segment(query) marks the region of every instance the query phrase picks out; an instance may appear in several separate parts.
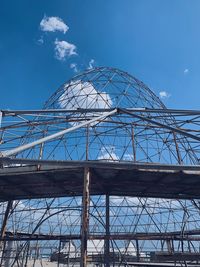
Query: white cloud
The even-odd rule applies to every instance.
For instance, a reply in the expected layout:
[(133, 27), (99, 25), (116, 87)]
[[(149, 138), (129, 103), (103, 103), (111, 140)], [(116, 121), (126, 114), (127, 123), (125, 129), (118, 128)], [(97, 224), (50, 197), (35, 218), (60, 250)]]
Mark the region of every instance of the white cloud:
[(40, 29), (43, 31), (51, 32), (60, 31), (64, 33), (64, 34), (68, 31), (69, 27), (65, 24), (61, 18), (57, 17), (50, 17), (44, 16), (44, 17), (40, 23)]
[(101, 153), (99, 157), (98, 156), (98, 160), (111, 161), (119, 161), (119, 157), (116, 155), (115, 151), (115, 147), (113, 146), (106, 146), (108, 147), (104, 147), (101, 149)]
[(92, 59), (89, 61), (89, 65), (88, 69), (92, 69), (94, 66), (95, 61), (96, 60)]
[(65, 60), (67, 56), (68, 57), (69, 57), (73, 55), (77, 55), (76, 50), (76, 46), (73, 44), (69, 43), (66, 41), (60, 41), (56, 39), (54, 43), (55, 45), (55, 55), (58, 60)]
[(189, 73), (189, 69), (187, 68), (185, 69), (184, 70), (184, 74), (188, 74)]
[(159, 94), (160, 98), (165, 99), (166, 98), (168, 98), (172, 95), (165, 91), (160, 91)]
[[(91, 83), (87, 82), (83, 82), (79, 80), (77, 80), (65, 85), (63, 94), (60, 96), (58, 100), (61, 108), (68, 109), (76, 109), (80, 108), (85, 109), (107, 109), (111, 107), (112, 107), (112, 101), (109, 95), (105, 92), (101, 92), (97, 91)], [(86, 119), (84, 118), (90, 119), (94, 117), (95, 116), (99, 116), (104, 114), (104, 112), (97, 112), (99, 113), (92, 112), (94, 113), (89, 113), (80, 115), (79, 118), (82, 123)], [(75, 122), (70, 122), (70, 124), (74, 126), (79, 124), (79, 120)], [(90, 125), (93, 126), (95, 125), (99, 122), (95, 123), (95, 122)]]
[(72, 68), (74, 72), (77, 73), (78, 71), (77, 64), (75, 63), (71, 63), (70, 66), (71, 70)]
[(98, 92), (91, 83), (87, 82), (83, 82), (78, 80), (79, 81), (72, 82), (68, 84), (65, 84), (64, 91), (62, 95), (60, 96), (59, 101), (61, 108), (70, 109), (78, 109), (76, 108), (89, 109), (95, 108), (99, 109), (110, 108), (112, 105), (112, 101), (109, 95), (105, 92)]

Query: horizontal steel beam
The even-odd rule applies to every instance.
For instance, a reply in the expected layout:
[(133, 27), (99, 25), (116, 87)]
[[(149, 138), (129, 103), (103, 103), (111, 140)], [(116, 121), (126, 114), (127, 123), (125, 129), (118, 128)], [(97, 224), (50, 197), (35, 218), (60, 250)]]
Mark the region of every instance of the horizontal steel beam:
[[(189, 173), (200, 174), (200, 165), (180, 165), (153, 163), (145, 163), (125, 162), (121, 161), (111, 162), (101, 160), (87, 161), (76, 161), (70, 160), (72, 161), (58, 160), (43, 160), (21, 159), (13, 159), (5, 157), (0, 158), (0, 163), (7, 165), (13, 165), (17, 164), (28, 165), (38, 165), (44, 166), (44, 170), (47, 166), (54, 168), (52, 169), (61, 168), (84, 167), (98, 168), (117, 169), (126, 169), (149, 170), (173, 172), (174, 171), (185, 171)], [(12, 166), (12, 168), (6, 168), (0, 169), (0, 173), (9, 173), (13, 171), (16, 172), (16, 170), (25, 170), (26, 166)]]
[[(183, 240), (200, 241), (200, 230), (186, 230), (185, 232), (177, 231), (173, 232), (153, 233), (111, 233), (109, 239), (112, 240)], [(4, 238), (0, 238), (0, 241), (7, 240), (62, 240), (77, 240), (81, 239), (81, 235), (73, 234), (62, 235), (42, 234), (35, 234), (19, 232), (14, 233), (7, 231)], [(106, 234), (98, 234), (92, 235), (91, 233), (88, 237), (89, 240), (106, 240), (107, 236)]]
[(167, 124), (161, 123), (150, 118), (139, 115), (129, 111), (125, 109), (120, 109), (121, 112), (127, 114), (128, 114), (136, 118), (150, 123), (158, 126), (171, 131), (182, 135), (186, 137), (188, 137), (195, 140), (200, 141), (200, 137), (189, 133), (188, 132), (183, 130), (180, 128), (173, 127)]
[(106, 118), (116, 113), (117, 113), (117, 109), (115, 109), (109, 112), (106, 112), (103, 114), (99, 116), (84, 122), (74, 126), (70, 128), (65, 129), (56, 133), (42, 138), (27, 144), (22, 145), (16, 148), (5, 151), (1, 151), (0, 153), (0, 157), (7, 157), (18, 154), (19, 153), (31, 148), (35, 147), (35, 146), (46, 142), (51, 141), (68, 133), (74, 131), (78, 129), (96, 122)]
[[(89, 113), (94, 112), (96, 113), (109, 112), (114, 110), (118, 108), (116, 106), (115, 108), (103, 109), (83, 109), (79, 108), (77, 109), (52, 109), (32, 110), (1, 110), (3, 116), (7, 116), (26, 115), (38, 114), (57, 113)], [(140, 108), (130, 108), (124, 109), (130, 112), (141, 113), (156, 113), (175, 114), (181, 114), (185, 116), (188, 115), (200, 115), (200, 110), (196, 110), (178, 109), (154, 109), (142, 107)]]

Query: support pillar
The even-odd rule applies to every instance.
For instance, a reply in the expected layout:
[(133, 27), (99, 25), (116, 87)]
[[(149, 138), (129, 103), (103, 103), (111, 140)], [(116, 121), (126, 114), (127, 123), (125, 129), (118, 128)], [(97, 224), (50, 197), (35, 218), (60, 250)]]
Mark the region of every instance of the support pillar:
[(12, 253), (13, 247), (13, 241), (7, 241), (7, 244), (5, 253), (4, 258), (5, 256), (5, 261), (4, 266), (6, 267), (10, 267), (11, 265), (12, 259), (12, 255), (13, 251)]
[(136, 252), (137, 262), (141, 261), (140, 260), (140, 255), (139, 242), (137, 238), (136, 240)]
[(5, 236), (6, 226), (9, 214), (12, 207), (13, 201), (9, 200), (7, 204), (7, 205), (3, 221), (1, 229), (0, 236), (1, 239)]
[(104, 243), (105, 241), (104, 248), (105, 265), (105, 267), (110, 267), (110, 201), (109, 196), (110, 195), (106, 194), (106, 219), (105, 217), (106, 221), (106, 237)]
[(61, 240), (59, 240), (59, 244), (58, 253), (57, 266), (58, 267), (60, 266), (60, 258), (61, 254), (60, 256), (61, 248)]
[(170, 254), (172, 254), (173, 250), (172, 252), (171, 240), (167, 239), (166, 241), (167, 245), (167, 249)]
[[(12, 210), (13, 201), (11, 200), (10, 199), (7, 203), (7, 205), (3, 220), (0, 233), (0, 237), (2, 240), (5, 236), (7, 222), (10, 212), (11, 208)], [(4, 257), (4, 250), (6, 249), (7, 245), (6, 246), (6, 241), (1, 241), (0, 244), (0, 250), (1, 264), (2, 264)]]
[(84, 183), (83, 188), (82, 207), (82, 218), (81, 237), (81, 259), (80, 266), (82, 267), (86, 267), (87, 265), (87, 244), (89, 228), (89, 215), (90, 197), (90, 193), (89, 189), (90, 183), (90, 171), (88, 167), (85, 167), (84, 172)]

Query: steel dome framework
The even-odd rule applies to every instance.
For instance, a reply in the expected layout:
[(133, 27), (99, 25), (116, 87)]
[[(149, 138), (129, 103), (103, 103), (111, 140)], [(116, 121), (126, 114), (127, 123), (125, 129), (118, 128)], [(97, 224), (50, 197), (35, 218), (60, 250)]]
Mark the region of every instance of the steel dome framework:
[(45, 255), (51, 255), (52, 266), (72, 266), (92, 264), (101, 264), (107, 266), (122, 266), (126, 264), (137, 266), (155, 266), (156, 262), (167, 267), (167, 262), (174, 266), (178, 264), (199, 264), (200, 258), (199, 178), (199, 140), (199, 122), (200, 111), (167, 109), (156, 95), (143, 83), (125, 72), (111, 68), (95, 68), (78, 75), (60, 87), (45, 104), (43, 110), (1, 110), (1, 159), (2, 167), (0, 171), (1, 215), (1, 266), (45, 266)]

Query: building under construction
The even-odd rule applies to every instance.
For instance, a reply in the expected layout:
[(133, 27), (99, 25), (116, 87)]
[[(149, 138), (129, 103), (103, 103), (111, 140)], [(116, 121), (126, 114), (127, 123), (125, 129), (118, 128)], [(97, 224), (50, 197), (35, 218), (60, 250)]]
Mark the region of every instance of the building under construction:
[(0, 174), (0, 266), (11, 267), (103, 266), (107, 267), (112, 266), (200, 266), (200, 135), (200, 110), (186, 110), (168, 109), (154, 93), (142, 82), (125, 72), (112, 68), (102, 67), (85, 71), (64, 84), (50, 97), (41, 110), (2, 110), (0, 114), (1, 121)]

